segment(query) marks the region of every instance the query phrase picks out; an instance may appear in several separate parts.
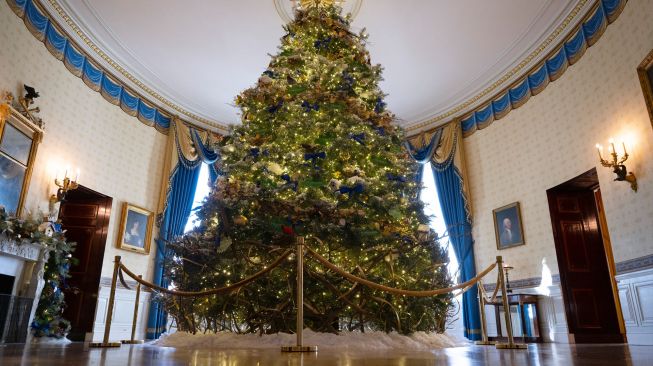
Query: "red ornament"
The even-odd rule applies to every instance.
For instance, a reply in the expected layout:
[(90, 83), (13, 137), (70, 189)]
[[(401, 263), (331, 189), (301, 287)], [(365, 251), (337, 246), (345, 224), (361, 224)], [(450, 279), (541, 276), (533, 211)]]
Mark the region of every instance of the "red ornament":
[(281, 228), (283, 232), (284, 233), (288, 235), (293, 235), (294, 233), (294, 231), (292, 227), (283, 225), (282, 224)]

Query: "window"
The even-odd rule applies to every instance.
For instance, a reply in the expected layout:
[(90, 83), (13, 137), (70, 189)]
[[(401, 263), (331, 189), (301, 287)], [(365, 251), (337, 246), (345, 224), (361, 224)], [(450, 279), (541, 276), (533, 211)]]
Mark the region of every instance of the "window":
[(452, 246), (448, 238), (447, 227), (444, 220), (436, 187), (432, 171), (431, 163), (428, 163), (423, 166), (424, 172), (422, 179), (423, 188), (420, 194), (420, 198), (425, 206), (425, 213), (431, 218), (430, 223), (431, 228), (441, 237), (439, 244), (447, 249), (449, 258), (448, 270), (453, 281), (458, 284), (459, 265)]
[(190, 231), (197, 227), (200, 223), (197, 217), (197, 209), (202, 205), (204, 200), (210, 192), (211, 188), (210, 176), (209, 171), (209, 167), (206, 163), (202, 163), (193, 201), (192, 209), (185, 227), (184, 231), (185, 233)]

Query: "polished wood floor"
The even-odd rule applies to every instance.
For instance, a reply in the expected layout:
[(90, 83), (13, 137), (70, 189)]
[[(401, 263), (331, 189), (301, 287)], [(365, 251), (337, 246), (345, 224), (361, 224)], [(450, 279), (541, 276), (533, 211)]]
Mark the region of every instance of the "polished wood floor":
[(526, 350), (497, 350), (493, 347), (472, 346), (415, 353), (389, 352), (343, 352), (333, 349), (324, 349), (316, 354), (287, 354), (274, 350), (200, 350), (167, 348), (148, 345), (123, 346), (115, 349), (91, 349), (80, 343), (74, 343), (66, 346), (46, 345), (31, 346), (17, 345), (0, 345), (0, 365), (5, 366), (15, 365), (26, 366), (78, 366), (95, 365), (102, 366), (173, 365), (248, 366), (252, 365), (293, 366), (349, 365), (376, 366), (450, 365), (454, 366), (488, 365), (608, 365), (612, 366), (625, 365), (653, 365), (653, 347), (649, 346), (533, 344)]

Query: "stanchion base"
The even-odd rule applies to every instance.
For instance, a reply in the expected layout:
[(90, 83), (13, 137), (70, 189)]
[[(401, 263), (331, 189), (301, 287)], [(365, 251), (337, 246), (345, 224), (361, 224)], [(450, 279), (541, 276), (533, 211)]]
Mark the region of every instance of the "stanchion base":
[(318, 351), (318, 347), (316, 346), (282, 346), (281, 349), (282, 352), (316, 352)]
[(520, 344), (500, 343), (496, 343), (496, 349), (527, 349), (527, 345), (525, 344)]
[(106, 343), (102, 342), (91, 342), (89, 345), (89, 347), (96, 348), (112, 348), (119, 347), (123, 344), (122, 343), (118, 342), (110, 342)]
[(121, 343), (124, 344), (143, 344), (144, 342), (144, 340), (122, 340)]
[(474, 345), (496, 345), (497, 342), (495, 341), (475, 341)]

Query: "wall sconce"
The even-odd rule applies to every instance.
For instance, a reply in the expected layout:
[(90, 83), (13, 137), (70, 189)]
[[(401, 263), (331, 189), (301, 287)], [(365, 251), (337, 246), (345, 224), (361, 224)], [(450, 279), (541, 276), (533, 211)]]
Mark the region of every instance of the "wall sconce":
[(68, 169), (66, 169), (62, 180), (60, 181), (57, 176), (54, 180), (55, 184), (58, 188), (56, 195), (52, 194), (49, 199), (51, 212), (54, 206), (58, 202), (63, 202), (67, 193), (71, 190), (77, 189), (79, 185), (78, 182), (80, 172), (78, 168), (75, 179), (73, 181), (68, 175)]
[(597, 143), (596, 146), (602, 166), (612, 168), (614, 173), (618, 176), (613, 180), (618, 181), (624, 181), (629, 182), (632, 190), (637, 191), (638, 187), (637, 181), (635, 176), (632, 172), (628, 172), (626, 167), (623, 163), (629, 158), (624, 142), (622, 142), (623, 150), (623, 155), (619, 160), (619, 158), (614, 145), (614, 138), (609, 138), (611, 161), (605, 160), (602, 155), (603, 146)]

